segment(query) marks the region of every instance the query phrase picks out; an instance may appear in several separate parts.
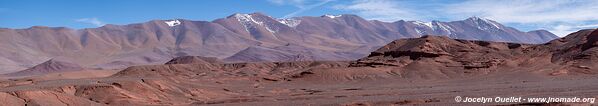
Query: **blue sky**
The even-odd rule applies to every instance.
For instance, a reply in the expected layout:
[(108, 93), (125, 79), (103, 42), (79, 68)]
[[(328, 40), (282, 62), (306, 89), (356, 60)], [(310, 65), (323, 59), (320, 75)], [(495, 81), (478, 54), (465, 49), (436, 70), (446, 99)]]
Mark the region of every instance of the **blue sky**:
[(277, 18), (285, 18), (297, 16), (319, 16), (325, 14), (355, 14), (371, 20), (378, 20), (390, 22), (400, 20), (412, 20), (429, 21), (434, 20), (447, 21), (462, 20), (468, 17), (475, 16), (491, 19), (524, 31), (539, 29), (546, 29), (560, 36), (581, 29), (598, 27), (598, 0), (556, 0), (552, 1), (542, 0), (520, 0), (514, 1), (508, 0), (0, 0), (0, 27), (15, 28), (26, 28), (37, 25), (42, 26), (81, 28), (91, 28), (101, 26), (105, 24), (126, 24), (144, 22), (156, 19), (184, 19), (209, 21), (236, 13), (246, 13), (261, 12)]

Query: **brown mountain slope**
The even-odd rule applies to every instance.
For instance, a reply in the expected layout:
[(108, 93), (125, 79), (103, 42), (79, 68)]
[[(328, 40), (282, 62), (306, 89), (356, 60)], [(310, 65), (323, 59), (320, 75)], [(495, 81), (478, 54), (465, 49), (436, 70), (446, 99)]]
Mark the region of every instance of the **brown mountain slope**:
[(582, 30), (569, 35), (569, 36), (549, 42), (546, 46), (558, 46), (550, 49), (552, 54), (551, 61), (554, 63), (560, 64), (565, 66), (558, 72), (565, 73), (570, 73), (593, 74), (598, 73), (594, 71), (598, 69), (596, 64), (598, 63), (597, 59), (598, 55), (598, 30), (594, 29), (589, 30)]
[(85, 69), (83, 68), (77, 64), (69, 62), (67, 62), (63, 60), (50, 59), (50, 60), (40, 64), (28, 69), (17, 72), (5, 74), (5, 75), (10, 76), (21, 76), (40, 75), (45, 74), (62, 72), (75, 71), (80, 71)]
[[(25, 29), (16, 29), (0, 28), (0, 46), (0, 73), (7, 73), (26, 69), (48, 59), (56, 57), (65, 57), (85, 67), (106, 69), (123, 68), (133, 65), (161, 64), (166, 62), (173, 57), (186, 56), (196, 56), (215, 57), (221, 59), (231, 57), (243, 57), (234, 55), (251, 55), (260, 53), (237, 53), (250, 47), (262, 47), (279, 51), (274, 54), (264, 54), (259, 56), (268, 57), (274, 55), (278, 57), (293, 57), (300, 53), (310, 60), (354, 60), (367, 55), (371, 50), (397, 39), (419, 37), (423, 35), (441, 35), (461, 39), (516, 42), (525, 43), (542, 43), (557, 37), (546, 31), (538, 31), (522, 32), (487, 19), (473, 17), (465, 20), (449, 22), (434, 21), (429, 23), (414, 21), (399, 21), (391, 23), (367, 20), (355, 15), (346, 14), (334, 17), (328, 15), (317, 17), (298, 17), (286, 19), (276, 19), (260, 13), (235, 14), (212, 21), (194, 21), (181, 19), (169, 20), (155, 20), (142, 23), (123, 25), (106, 25), (98, 28), (72, 29), (60, 27), (47, 27), (37, 26)], [(297, 59), (279, 58), (240, 60), (245, 58), (231, 59), (234, 62), (284, 61)], [(178, 24), (166, 24), (178, 21)]]
[[(281, 105), (285, 104), (300, 105), (320, 104), (325, 105), (357, 105), (361, 104), (388, 105), (420, 104), (427, 105), (461, 105), (453, 100), (456, 95), (462, 95), (487, 97), (520, 95), (534, 97), (554, 97), (565, 96), (596, 97), (598, 93), (594, 89), (598, 89), (594, 83), (581, 84), (577, 82), (590, 82), (597, 81), (593, 63), (595, 54), (585, 54), (593, 49), (595, 30), (583, 30), (545, 44), (535, 45), (480, 41), (458, 40), (440, 36), (426, 36), (418, 38), (396, 40), (373, 52), (368, 56), (356, 61), (344, 62), (316, 62), (312, 61), (217, 64), (175, 64), (136, 66), (128, 68), (109, 77), (93, 79), (38, 81), (17, 80), (0, 83), (5, 85), (0, 91), (8, 94), (7, 98), (15, 98), (24, 99), (26, 104), (36, 104), (40, 102), (26, 102), (46, 100), (42, 103), (59, 103), (60, 99), (22, 95), (26, 93), (32, 95), (55, 94), (59, 97), (73, 99), (61, 103), (66, 104), (86, 103), (90, 102), (109, 105)], [(503, 105), (512, 103), (488, 103), (482, 105)], [(25, 104), (16, 100), (15, 104)], [(585, 58), (575, 58), (581, 55)]]

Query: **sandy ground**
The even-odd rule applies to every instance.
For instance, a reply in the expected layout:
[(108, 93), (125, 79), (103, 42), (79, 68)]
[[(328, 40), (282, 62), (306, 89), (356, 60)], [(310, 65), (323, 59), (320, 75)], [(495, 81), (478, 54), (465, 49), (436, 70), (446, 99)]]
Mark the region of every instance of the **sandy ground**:
[(36, 84), (40, 82), (47, 81), (57, 81), (59, 82), (65, 80), (77, 80), (94, 78), (98, 78), (107, 77), (114, 74), (115, 73), (119, 72), (121, 70), (86, 70), (82, 71), (64, 72), (56, 73), (52, 73), (43, 75), (31, 76), (22, 76), (14, 77), (0, 76), (0, 86), (4, 87), (9, 86), (16, 86), (27, 85)]
[(119, 71), (121, 71), (116, 69), (114, 70), (88, 70), (78, 71), (66, 72), (52, 73), (43, 75), (29, 76), (19, 76), (15, 77), (5, 76), (0, 76), (0, 80), (17, 79), (32, 79), (40, 81), (42, 80), (46, 80), (65, 79), (74, 79), (89, 78), (93, 78), (106, 77), (111, 75)]
[[(521, 103), (461, 103), (454, 100), (455, 96), (468, 97), (562, 97), (598, 97), (598, 82), (598, 77), (590, 75), (570, 76), (549, 76), (526, 72), (505, 72), (471, 77), (442, 80), (410, 80), (396, 77), (365, 79), (341, 80), (335, 80), (316, 82), (306, 79), (298, 78), (291, 81), (272, 81), (268, 80), (252, 81), (238, 79), (230, 80), (221, 79), (217, 80), (201, 79), (189, 80), (194, 83), (194, 87), (208, 91), (213, 90), (220, 92), (227, 92), (224, 94), (210, 94), (205, 96), (206, 101), (198, 102), (186, 102), (177, 105), (271, 105), (410, 105), (414, 104), (427, 105), (498, 105), (519, 104)], [(55, 74), (1, 82), (5, 86), (0, 88), (0, 92), (14, 93), (34, 91), (52, 91), (51, 89), (61, 88), (75, 86), (96, 86), (107, 85), (113, 82), (139, 82), (139, 80), (152, 81), (161, 81), (166, 79), (161, 78), (141, 77), (116, 78), (99, 76), (114, 74), (114, 70), (102, 71), (96, 71), (90, 72), (83, 72)], [(567, 103), (573, 105), (591, 105), (589, 104)], [(126, 85), (122, 85), (122, 89), (126, 89)], [(95, 105), (103, 105), (101, 102)], [(81, 76), (83, 74), (88, 76)]]
[(121, 71), (113, 70), (104, 71), (100, 70), (68, 73), (60, 73), (20, 78), (7, 78), (8, 80), (0, 81), (0, 101), (10, 101), (1, 104), (6, 105), (113, 105), (117, 106), (130, 105), (259, 105), (271, 106), (290, 105), (316, 105), (331, 106), (342, 105), (451, 105), (459, 106), (470, 105), (595, 105), (590, 103), (528, 103), (526, 99), (521, 102), (499, 103), (463, 103), (458, 101), (460, 96), (464, 100), (481, 97), (489, 98), (504, 97), (541, 98), (555, 97), (559, 98), (572, 97), (595, 99), (598, 95), (598, 65), (598, 42), (598, 31), (586, 30), (542, 45), (527, 45), (495, 42), (455, 40), (444, 37), (427, 36), (413, 39), (397, 40), (371, 53), (368, 57), (353, 61), (312, 61), (210, 64), (200, 63), (132, 66)]

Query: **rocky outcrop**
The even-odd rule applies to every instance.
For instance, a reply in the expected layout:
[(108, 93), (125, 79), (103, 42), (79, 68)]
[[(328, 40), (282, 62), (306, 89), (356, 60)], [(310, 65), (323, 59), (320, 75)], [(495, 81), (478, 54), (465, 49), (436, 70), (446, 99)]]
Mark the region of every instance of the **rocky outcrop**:
[(223, 63), (222, 61), (217, 58), (213, 57), (209, 57), (195, 56), (180, 56), (182, 57), (178, 57), (174, 58), (166, 63), (164, 64), (219, 64)]

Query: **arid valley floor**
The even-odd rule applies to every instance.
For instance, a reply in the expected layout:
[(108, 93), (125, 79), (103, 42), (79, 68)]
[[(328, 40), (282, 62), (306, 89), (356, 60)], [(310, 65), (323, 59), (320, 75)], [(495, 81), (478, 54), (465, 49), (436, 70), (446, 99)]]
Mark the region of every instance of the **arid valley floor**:
[[(4, 75), (0, 83), (0, 95), (1, 105), (39, 105), (43, 106), (76, 105), (246, 105), (410, 105), (414, 104), (429, 105), (593, 105), (589, 103), (554, 103), (550, 104), (532, 103), (461, 103), (454, 101), (456, 96), (469, 97), (598, 97), (598, 40), (598, 30), (593, 29), (579, 31), (560, 39), (537, 45), (463, 40), (457, 40), (439, 36), (426, 36), (419, 38), (402, 39), (394, 41), (373, 52), (368, 56), (354, 61), (306, 61), (284, 62), (232, 63), (222, 63), (219, 59), (193, 56), (178, 57), (165, 64), (155, 65), (132, 66), (123, 70), (93, 70), (65, 72), (17, 78)], [(70, 67), (67, 63), (48, 62), (47, 68), (58, 69)]]

